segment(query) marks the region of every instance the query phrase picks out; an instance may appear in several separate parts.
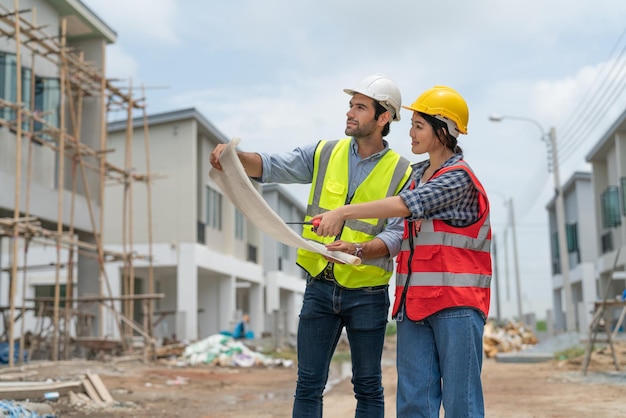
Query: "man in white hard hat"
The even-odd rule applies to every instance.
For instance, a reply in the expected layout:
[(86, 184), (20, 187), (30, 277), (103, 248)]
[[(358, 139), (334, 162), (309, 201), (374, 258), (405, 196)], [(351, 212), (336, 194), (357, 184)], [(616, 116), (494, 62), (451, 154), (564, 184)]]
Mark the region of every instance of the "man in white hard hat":
[[(302, 237), (325, 244), (330, 251), (341, 251), (361, 257), (361, 265), (338, 264), (317, 253), (299, 249), (296, 263), (307, 272), (307, 284), (300, 316), (297, 339), (298, 377), (292, 417), (322, 417), (323, 397), (332, 356), (344, 327), (350, 344), (357, 417), (384, 417), (381, 360), (389, 306), (388, 282), (394, 270), (393, 257), (399, 252), (404, 222), (400, 218), (355, 220), (347, 222), (336, 237), (319, 237), (310, 226), (303, 228)], [(304, 222), (313, 216), (349, 203), (365, 202), (395, 195), (403, 188), (411, 173), (409, 161), (390, 149), (384, 137), (389, 133), (391, 122), (400, 120), (401, 94), (396, 84), (383, 74), (374, 74), (365, 78), (355, 88), (343, 90), (350, 95), (345, 133), (349, 138), (331, 141), (324, 140), (297, 148), (290, 152), (278, 154), (239, 152), (239, 157), (248, 175), (259, 182), (294, 183), (312, 183)], [(218, 158), (226, 145), (220, 143), (211, 154), (210, 162), (214, 168), (221, 169)]]

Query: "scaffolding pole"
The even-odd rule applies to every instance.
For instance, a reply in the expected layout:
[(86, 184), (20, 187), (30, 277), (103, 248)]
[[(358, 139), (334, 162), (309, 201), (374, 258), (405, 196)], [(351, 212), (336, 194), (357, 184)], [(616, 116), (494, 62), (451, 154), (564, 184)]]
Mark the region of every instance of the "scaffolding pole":
[[(82, 279), (74, 276), (75, 257), (95, 257), (98, 267), (99, 309), (98, 333), (103, 334), (105, 309), (112, 310), (122, 341), (133, 331), (146, 339), (145, 348), (153, 347), (152, 313), (155, 296), (152, 260), (152, 232), (151, 181), (147, 119), (144, 104), (132, 96), (132, 87), (125, 92), (105, 78), (106, 44), (102, 44), (102, 65), (100, 69), (86, 62), (82, 52), (76, 53), (67, 43), (67, 21), (63, 18), (60, 23), (60, 36), (49, 36), (36, 22), (36, 9), (19, 10), (19, 0), (14, 0), (13, 11), (0, 4), (0, 36), (15, 40), (16, 71), (15, 102), (0, 98), (0, 109), (8, 109), (7, 114), (15, 116), (15, 120), (0, 118), (0, 126), (7, 127), (15, 136), (15, 185), (13, 218), (0, 218), (0, 236), (10, 236), (9, 316), (8, 320), (9, 366), (14, 364), (15, 322), (21, 318), (19, 361), (23, 361), (25, 312), (36, 309), (26, 306), (27, 299), (28, 253), (34, 244), (55, 245), (56, 259), (54, 266), (54, 295), (51, 300), (52, 304), (50, 358), (58, 361), (61, 341), (64, 349), (63, 358), (70, 357), (71, 324), (77, 312), (72, 305), (82, 299), (74, 296), (74, 282)], [(48, 148), (57, 156), (56, 183), (57, 192), (56, 223), (49, 218), (43, 222), (32, 214), (31, 199), (33, 143)], [(105, 191), (107, 179), (124, 185), (124, 245), (121, 252), (106, 250), (103, 244)], [(45, 115), (35, 109), (35, 64), (37, 60), (47, 60), (58, 68), (60, 99), (58, 126), (48, 121)], [(119, 167), (107, 161), (107, 118), (108, 102), (117, 104), (126, 109), (128, 126), (123, 167)], [(132, 184), (138, 181), (145, 182), (147, 188), (148, 256), (136, 254), (134, 250)], [(83, 135), (84, 97), (99, 98), (100, 112), (98, 150), (81, 141)], [(133, 110), (142, 110), (144, 118), (144, 139), (147, 175), (134, 172), (132, 157)], [(86, 203), (92, 230), (84, 230), (93, 236), (94, 243), (82, 241), (78, 238), (75, 221), (79, 179)], [(121, 261), (124, 267), (123, 295), (115, 299), (105, 269), (105, 262)], [(135, 259), (146, 259), (148, 263), (148, 294), (136, 294), (134, 263)], [(30, 109), (25, 104), (22, 95), (23, 47), (31, 53)], [(143, 327), (133, 323), (134, 300), (142, 300), (144, 308)], [(19, 268), (22, 273), (22, 305), (17, 319), (15, 302)], [(91, 194), (87, 170), (97, 173), (98, 194)], [(23, 141), (28, 143), (26, 179), (22, 177)], [(101, 216), (96, 219), (93, 197), (97, 199)], [(65, 272), (65, 295), (61, 295), (61, 274)], [(22, 267), (18, 258), (20, 242), (23, 242)], [(32, 12), (32, 21), (25, 20), (21, 13)], [(121, 313), (116, 310), (115, 300), (120, 301), (123, 308)], [(66, 159), (72, 162), (70, 169), (66, 169)], [(63, 249), (67, 249), (67, 258), (63, 261)], [(24, 207), (19, 206), (22, 199), (26, 199)], [(64, 309), (62, 316), (60, 311), (61, 303)]]

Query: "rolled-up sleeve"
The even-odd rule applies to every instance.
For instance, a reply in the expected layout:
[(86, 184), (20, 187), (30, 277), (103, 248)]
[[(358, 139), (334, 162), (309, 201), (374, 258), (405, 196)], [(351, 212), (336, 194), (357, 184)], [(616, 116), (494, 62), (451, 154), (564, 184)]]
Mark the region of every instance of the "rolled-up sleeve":
[(287, 184), (292, 183), (306, 184), (312, 182), (315, 149), (317, 144), (310, 144), (305, 146), (299, 147), (290, 152), (273, 154), (267, 153), (258, 153), (262, 159), (263, 169), (262, 177), (253, 179), (263, 183), (283, 183)]
[(377, 235), (377, 238), (379, 238), (385, 243), (387, 247), (391, 258), (395, 257), (400, 251), (402, 238), (404, 229), (404, 222), (403, 218), (387, 218), (387, 224), (384, 230)]
[(463, 170), (453, 170), (432, 179), (414, 189), (401, 191), (399, 195), (411, 213), (407, 218), (410, 221), (420, 219), (438, 219), (445, 220), (454, 225), (466, 225), (478, 219), (478, 192), (467, 172)]

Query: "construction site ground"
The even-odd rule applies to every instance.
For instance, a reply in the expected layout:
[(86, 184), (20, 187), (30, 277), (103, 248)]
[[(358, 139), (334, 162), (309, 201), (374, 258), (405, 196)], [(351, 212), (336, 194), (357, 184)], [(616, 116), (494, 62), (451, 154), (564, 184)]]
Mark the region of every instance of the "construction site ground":
[[(56, 401), (48, 403), (57, 417), (152, 417), (192, 417), (196, 418), (255, 417), (290, 417), (296, 378), (296, 367), (221, 367), (205, 365), (184, 366), (172, 359), (150, 363), (117, 359), (108, 362), (82, 360), (44, 363), (13, 367), (12, 374), (21, 371), (29, 376), (28, 380), (64, 379), (69, 381), (91, 372), (98, 375), (114, 399), (113, 403), (97, 404), (84, 397), (62, 396)], [(620, 360), (621, 370), (616, 372), (608, 348), (593, 353), (586, 375), (582, 373), (583, 356), (568, 359), (529, 363), (502, 362), (492, 358), (484, 361), (483, 378), (487, 417), (582, 417), (626, 417), (626, 361)], [(355, 403), (349, 376), (348, 347), (340, 347), (337, 359), (333, 364), (329, 388), (324, 398), (324, 416), (341, 418), (354, 416)], [(384, 353), (384, 367), (383, 371), (386, 400), (386, 416), (395, 417), (396, 372), (395, 367), (395, 337), (388, 337)], [(619, 359), (626, 359), (626, 343), (618, 343), (616, 349)], [(285, 356), (294, 355), (284, 351)]]

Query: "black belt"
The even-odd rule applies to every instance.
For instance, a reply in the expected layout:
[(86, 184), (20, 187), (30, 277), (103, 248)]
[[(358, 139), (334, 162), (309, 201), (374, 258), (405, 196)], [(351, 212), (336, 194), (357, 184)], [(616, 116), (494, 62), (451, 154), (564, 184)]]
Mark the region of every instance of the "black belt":
[(335, 277), (332, 268), (326, 267), (318, 276), (314, 277), (317, 279), (331, 281), (335, 281)]

